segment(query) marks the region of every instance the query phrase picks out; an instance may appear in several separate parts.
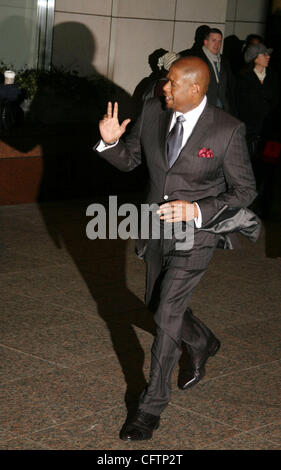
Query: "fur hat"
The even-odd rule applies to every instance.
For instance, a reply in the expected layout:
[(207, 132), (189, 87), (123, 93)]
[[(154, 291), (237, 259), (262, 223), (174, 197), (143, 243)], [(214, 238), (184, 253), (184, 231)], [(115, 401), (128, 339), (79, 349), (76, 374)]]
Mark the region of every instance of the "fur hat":
[(272, 48), (267, 48), (264, 44), (260, 43), (258, 44), (253, 44), (247, 47), (244, 57), (246, 63), (250, 63), (252, 61), (260, 54), (271, 54), (273, 50)]

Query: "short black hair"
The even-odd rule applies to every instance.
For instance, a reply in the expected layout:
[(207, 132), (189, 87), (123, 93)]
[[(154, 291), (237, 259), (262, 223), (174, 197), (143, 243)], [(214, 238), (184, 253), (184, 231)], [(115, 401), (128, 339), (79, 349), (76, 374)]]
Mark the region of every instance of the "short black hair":
[(205, 39), (209, 39), (208, 38), (211, 33), (220, 34), (222, 36), (223, 36), (222, 31), (217, 28), (210, 28), (210, 29), (207, 33), (205, 37)]
[(194, 41), (201, 44), (206, 37), (206, 36), (210, 31), (210, 27), (207, 25), (201, 25), (196, 29), (195, 34)]
[(245, 42), (246, 46), (250, 45), (252, 41), (253, 40), (257, 40), (262, 43), (263, 43), (263, 39), (260, 35), (256, 34), (249, 34), (246, 38)]

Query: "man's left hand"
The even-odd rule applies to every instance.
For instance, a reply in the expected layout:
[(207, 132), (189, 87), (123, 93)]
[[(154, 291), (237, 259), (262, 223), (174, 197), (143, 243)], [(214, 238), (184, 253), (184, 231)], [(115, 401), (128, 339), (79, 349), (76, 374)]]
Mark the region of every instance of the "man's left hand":
[(157, 212), (160, 216), (160, 219), (166, 222), (172, 222), (189, 221), (194, 219), (198, 217), (198, 209), (195, 203), (185, 201), (181, 200), (176, 200), (168, 203), (164, 203)]

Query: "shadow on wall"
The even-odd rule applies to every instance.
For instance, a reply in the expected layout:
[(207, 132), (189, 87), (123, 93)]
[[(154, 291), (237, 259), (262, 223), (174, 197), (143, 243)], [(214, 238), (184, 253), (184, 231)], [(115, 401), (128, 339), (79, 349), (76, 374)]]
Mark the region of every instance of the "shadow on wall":
[(92, 149), (99, 138), (98, 122), (106, 112), (107, 101), (119, 101), (120, 120), (130, 117), (133, 121), (135, 116), (131, 96), (123, 89), (99, 73), (93, 64), (95, 59), (96, 42), (91, 32), (85, 25), (75, 22), (67, 22), (54, 26), (54, 61), (52, 71), (38, 74), (36, 94), (25, 110), (25, 122), (23, 126), (1, 136), (4, 141), (21, 152), (28, 152), (37, 145), (41, 145), (43, 165), (40, 187), (37, 198), (38, 202), (65, 199), (87, 197), (98, 194), (111, 194), (131, 191), (142, 188), (142, 169), (137, 169), (131, 174), (124, 174), (112, 167), (97, 156)]
[(97, 71), (93, 64), (96, 52), (96, 46), (94, 38), (91, 31), (84, 24), (73, 22), (65, 22), (56, 25), (53, 30), (53, 43), (52, 66), (59, 67), (63, 66), (67, 70), (77, 70), (80, 76), (95, 76)]

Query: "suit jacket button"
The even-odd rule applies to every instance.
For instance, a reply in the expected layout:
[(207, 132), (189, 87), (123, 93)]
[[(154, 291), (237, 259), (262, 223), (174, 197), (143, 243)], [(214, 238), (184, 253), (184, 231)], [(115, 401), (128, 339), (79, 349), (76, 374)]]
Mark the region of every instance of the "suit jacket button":
[(164, 195), (164, 200), (167, 200), (168, 199), (168, 195)]

